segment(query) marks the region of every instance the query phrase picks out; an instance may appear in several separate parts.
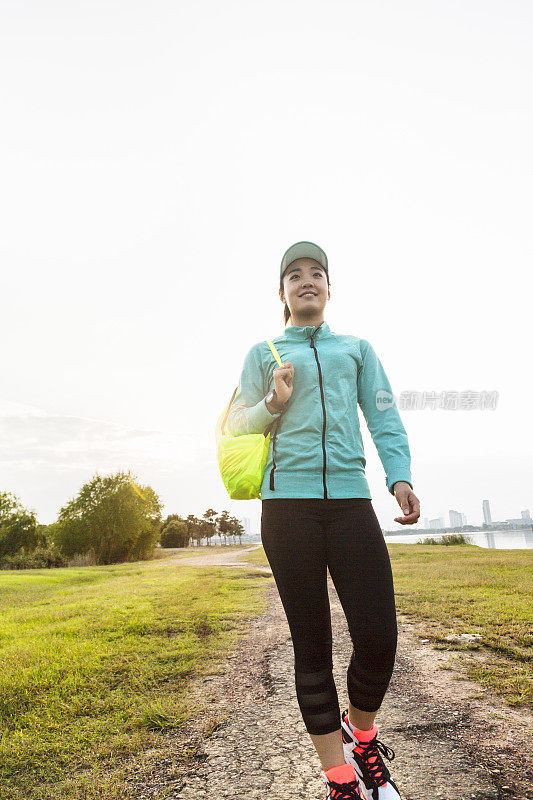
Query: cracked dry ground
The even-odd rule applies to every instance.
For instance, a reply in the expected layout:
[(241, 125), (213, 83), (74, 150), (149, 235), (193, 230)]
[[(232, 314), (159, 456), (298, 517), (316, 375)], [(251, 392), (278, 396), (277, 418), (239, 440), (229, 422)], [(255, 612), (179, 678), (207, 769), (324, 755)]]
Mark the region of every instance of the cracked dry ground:
[[(324, 800), (325, 788), (319, 761), (301, 718), (294, 690), (292, 640), (275, 585), (267, 587), (268, 612), (249, 621), (246, 633), (219, 673), (198, 679), (191, 688), (203, 713), (177, 730), (162, 736), (167, 746), (149, 751), (138, 764), (130, 788), (137, 798), (162, 798), (240, 800), (254, 798)], [(380, 739), (395, 750), (395, 758), (387, 764), (405, 800), (502, 800), (509, 798), (533, 800), (533, 715), (529, 710), (508, 708), (499, 698), (481, 690), (478, 683), (458, 678), (458, 671), (438, 667), (450, 665), (450, 653), (421, 643), (407, 619), (398, 615), (399, 639), (395, 670), (377, 719)], [(334, 634), (334, 671), (342, 710), (347, 703), (345, 671), (352, 647), (343, 612), (330, 580), (329, 588)], [(213, 731), (212, 720), (220, 720)]]

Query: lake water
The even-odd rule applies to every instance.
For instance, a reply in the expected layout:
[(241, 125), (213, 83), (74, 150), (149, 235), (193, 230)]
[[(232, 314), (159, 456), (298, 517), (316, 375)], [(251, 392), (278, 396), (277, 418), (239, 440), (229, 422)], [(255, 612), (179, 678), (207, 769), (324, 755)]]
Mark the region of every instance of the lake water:
[[(465, 537), (469, 537), (471, 543), (481, 547), (499, 549), (528, 549), (533, 548), (533, 530), (519, 530), (501, 531), (502, 530), (486, 531), (464, 532)], [(409, 533), (394, 535), (385, 535), (385, 539), (387, 543), (416, 543), (421, 539), (428, 537), (435, 538), (439, 538), (444, 534), (424, 532), (425, 533)]]

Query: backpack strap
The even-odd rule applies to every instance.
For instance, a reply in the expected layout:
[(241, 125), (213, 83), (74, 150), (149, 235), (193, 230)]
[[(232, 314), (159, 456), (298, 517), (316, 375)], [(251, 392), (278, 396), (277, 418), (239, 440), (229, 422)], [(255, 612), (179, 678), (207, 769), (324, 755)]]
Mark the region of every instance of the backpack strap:
[(221, 432), (223, 436), (225, 433), (225, 428), (230, 409), (234, 399), (237, 393), (239, 386), (237, 386), (234, 391), (231, 399), (227, 407), (221, 426)]
[[(228, 405), (221, 427), (221, 433), (224, 434), (225, 432), (225, 428), (230, 409), (239, 387), (238, 385), (233, 393), (232, 397)], [(267, 340), (269, 347), (280, 367), (282, 366), (282, 362), (278, 352), (272, 342)], [(270, 428), (279, 420), (274, 420), (272, 424), (268, 427)], [(265, 437), (267, 434), (265, 431)]]
[(266, 340), (269, 347), (277, 362), (280, 367), (282, 366), (282, 362), (280, 357), (274, 345), (271, 341)]
[[(274, 432), (272, 438), (272, 449), (273, 465), (270, 474), (270, 489), (274, 491), (274, 472), (276, 468), (275, 453), (276, 437), (281, 420), (281, 416), (273, 421), (269, 427), (270, 433), (274, 428)], [(272, 342), (267, 340), (267, 343), (271, 351), (280, 367), (282, 366), (282, 362), (276, 349)]]

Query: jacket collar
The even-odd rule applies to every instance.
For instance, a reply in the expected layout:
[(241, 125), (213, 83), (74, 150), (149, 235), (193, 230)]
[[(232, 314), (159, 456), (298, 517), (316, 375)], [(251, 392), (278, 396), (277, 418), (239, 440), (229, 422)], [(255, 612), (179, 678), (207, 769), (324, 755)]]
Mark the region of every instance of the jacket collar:
[(323, 321), (318, 328), (314, 326), (301, 326), (287, 325), (284, 332), (284, 336), (288, 339), (293, 340), (301, 340), (310, 339), (312, 335), (316, 330), (315, 339), (325, 337), (330, 334), (330, 329), (326, 321)]

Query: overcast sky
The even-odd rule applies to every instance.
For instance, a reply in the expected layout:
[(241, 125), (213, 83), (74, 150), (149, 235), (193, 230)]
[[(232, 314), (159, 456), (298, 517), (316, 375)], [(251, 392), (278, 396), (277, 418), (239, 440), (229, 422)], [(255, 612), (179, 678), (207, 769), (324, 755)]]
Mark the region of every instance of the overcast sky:
[[(405, 391), (498, 391), (496, 410), (401, 410), (411, 447), (414, 487), (422, 506), (422, 520), (461, 510), (472, 523), (480, 523), (482, 499), (489, 498), (494, 520), (520, 516), (521, 509), (533, 509), (531, 323), (533, 128), (533, 10), (530, 2), (477, 0), (332, 1), (144, 2), (0, 2), (0, 215), (2, 370), (0, 380), (0, 490), (12, 492), (45, 523), (54, 521), (60, 508), (94, 475), (128, 468), (160, 495), (165, 513), (202, 514), (209, 507), (252, 518), (252, 530), (259, 530), (260, 501), (230, 501), (219, 476), (214, 447), (214, 423), (238, 380), (245, 354), (255, 342), (281, 334), (284, 326), (278, 291), (279, 262), (287, 246), (306, 238), (324, 247), (330, 263), (331, 297), (324, 315), (332, 331), (368, 339), (380, 357), (397, 399)], [(361, 414), (373, 504), (383, 528), (394, 528), (399, 509), (386, 488), (383, 469)]]

